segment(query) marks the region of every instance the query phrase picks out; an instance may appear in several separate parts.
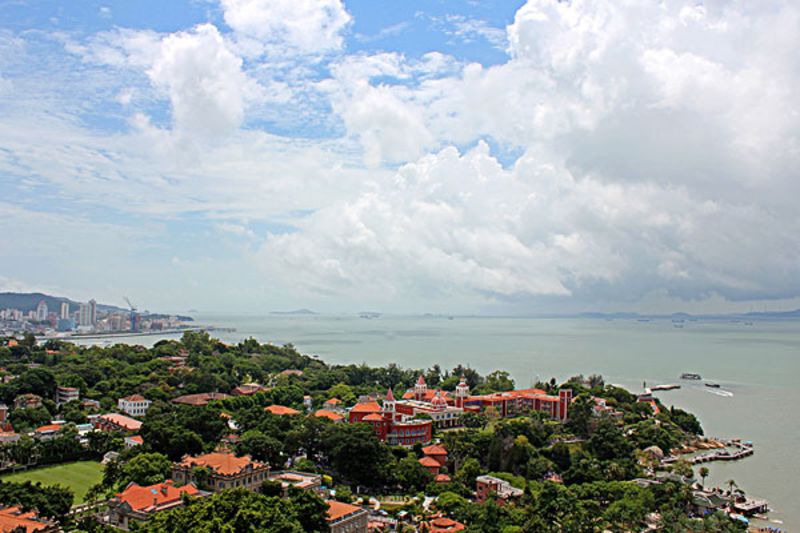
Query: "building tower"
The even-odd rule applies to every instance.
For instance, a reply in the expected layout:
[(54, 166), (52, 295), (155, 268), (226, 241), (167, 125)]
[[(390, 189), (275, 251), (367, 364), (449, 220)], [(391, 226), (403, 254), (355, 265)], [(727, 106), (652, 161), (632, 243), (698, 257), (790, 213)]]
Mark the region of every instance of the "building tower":
[(427, 391), (427, 387), (426, 382), (423, 375), (421, 374), (418, 379), (415, 385), (414, 389), (415, 399), (418, 401), (424, 401)]
[(48, 312), (48, 308), (45, 301), (41, 300), (38, 304), (36, 310), (36, 320), (41, 322), (47, 319)]
[(59, 318), (62, 319), (69, 319), (69, 312), (70, 308), (69, 303), (65, 302), (61, 302), (60, 309), (60, 314)]
[(437, 390), (431, 402), (432, 407), (437, 410), (442, 410), (446, 409), (448, 405), (446, 400), (442, 395), (441, 397), (440, 391)]
[(90, 324), (94, 327), (97, 323), (97, 311), (96, 300), (92, 299), (88, 301), (89, 309), (89, 314)]
[(571, 389), (561, 389), (559, 392), (559, 407), (558, 418), (562, 421), (566, 421), (568, 418), (568, 407), (571, 402), (573, 397), (573, 393)]
[(396, 401), (392, 390), (390, 386), (383, 403), (382, 410), (384, 418), (389, 420), (394, 421), (396, 416)]
[(466, 399), (469, 394), (469, 388), (466, 382), (466, 379), (464, 375), (461, 375), (460, 381), (456, 387), (455, 392), (455, 407), (463, 409)]

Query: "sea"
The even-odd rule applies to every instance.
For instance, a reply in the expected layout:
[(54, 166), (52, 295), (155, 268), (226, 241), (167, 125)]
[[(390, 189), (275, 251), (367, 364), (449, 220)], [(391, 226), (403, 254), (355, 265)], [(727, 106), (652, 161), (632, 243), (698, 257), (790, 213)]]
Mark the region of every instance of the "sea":
[[(317, 355), (328, 363), (363, 363), (376, 367), (392, 363), (411, 368), (428, 368), (438, 363), (443, 370), (462, 364), (485, 374), (500, 369), (508, 371), (520, 388), (554, 377), (560, 381), (577, 374), (601, 374), (607, 383), (622, 385), (634, 393), (657, 384), (681, 384), (680, 389), (655, 393), (662, 402), (696, 413), (708, 437), (737, 438), (754, 443), (755, 455), (736, 462), (706, 464), (711, 471), (706, 486), (726, 486), (731, 479), (749, 495), (770, 501), (769, 522), (755, 522), (785, 531), (800, 531), (800, 321), (671, 320), (658, 318), (647, 321), (633, 319), (388, 316), (366, 318), (350, 315), (287, 315), (247, 316), (196, 314), (197, 323), (236, 329), (212, 333), (225, 342), (236, 342), (249, 337), (277, 344), (293, 343), (302, 353)], [(85, 341), (98, 343), (121, 342), (149, 345), (160, 339), (152, 336)], [(701, 374), (703, 381), (681, 380), (684, 372)], [(706, 381), (720, 384), (719, 389), (705, 386)]]

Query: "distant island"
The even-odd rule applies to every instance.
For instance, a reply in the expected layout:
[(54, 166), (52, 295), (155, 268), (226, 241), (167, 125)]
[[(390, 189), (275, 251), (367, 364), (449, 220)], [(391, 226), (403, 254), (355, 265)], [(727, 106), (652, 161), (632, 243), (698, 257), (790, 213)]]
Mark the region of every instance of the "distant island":
[(288, 311), (273, 311), (269, 314), (276, 315), (317, 315), (318, 313), (314, 311), (310, 310), (306, 308), (294, 310)]

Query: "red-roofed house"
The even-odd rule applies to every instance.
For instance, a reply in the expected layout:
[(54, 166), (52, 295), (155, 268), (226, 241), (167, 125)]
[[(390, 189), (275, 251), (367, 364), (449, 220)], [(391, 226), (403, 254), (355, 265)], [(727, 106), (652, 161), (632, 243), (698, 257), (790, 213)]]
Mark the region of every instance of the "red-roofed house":
[(323, 409), (318, 409), (314, 414), (314, 416), (322, 418), (326, 418), (331, 420), (335, 422), (342, 422), (345, 418), (340, 414), (331, 410)]
[(358, 403), (350, 410), (349, 419), (350, 423), (362, 422), (371, 425), (378, 439), (393, 445), (412, 446), (417, 443), (425, 443), (430, 442), (432, 435), (432, 420), (417, 419), (397, 411), (397, 403), (391, 390), (389, 390), (382, 406), (375, 401), (366, 401)]
[(134, 394), (129, 396), (118, 399), (118, 409), (128, 415), (134, 417), (144, 417), (147, 411), (152, 402), (139, 394)]
[(208, 393), (191, 394), (177, 397), (172, 400), (173, 403), (196, 406), (203, 406), (212, 401), (228, 399), (230, 396), (223, 393), (212, 392)]
[(362, 508), (357, 506), (332, 500), (325, 502), (328, 504), (327, 521), (331, 533), (367, 533), (368, 529), (368, 512)]
[(419, 464), (426, 468), (434, 477), (439, 475), (440, 471), (441, 465), (437, 460), (431, 457), (426, 456), (418, 460)]
[(142, 426), (142, 422), (124, 415), (116, 413), (109, 413), (98, 417), (95, 419), (94, 424), (96, 428), (105, 431), (138, 432)]
[(461, 523), (446, 517), (438, 516), (421, 523), (420, 528), (421, 531), (429, 533), (453, 533), (465, 530), (466, 526)]
[(248, 396), (253, 395), (264, 390), (264, 387), (256, 383), (249, 383), (240, 385), (234, 388), (230, 393), (234, 396)]
[(194, 470), (197, 466), (207, 468), (209, 472), (208, 481), (208, 487), (216, 492), (229, 488), (243, 488), (253, 491), (257, 490), (267, 478), (269, 473), (269, 466), (264, 463), (253, 461), (250, 456), (237, 457), (233, 454), (228, 452), (215, 452), (195, 457), (184, 456), (180, 462), (173, 464), (172, 478), (179, 483), (197, 483)]
[(128, 529), (132, 521), (143, 522), (149, 519), (154, 513), (183, 506), (183, 494), (195, 497), (203, 497), (211, 494), (198, 490), (192, 483), (177, 488), (170, 479), (166, 482), (148, 486), (141, 486), (135, 483), (131, 483), (121, 492), (108, 501), (108, 508), (105, 516), (109, 524), (124, 529)]
[(36, 439), (45, 440), (49, 440), (55, 437), (58, 432), (63, 426), (63, 424), (49, 424), (38, 427), (34, 431)]
[(447, 461), (447, 457), (448, 453), (444, 446), (438, 444), (434, 444), (423, 448), (422, 449), (423, 454), (436, 460), (441, 466), (445, 465)]
[(31, 533), (35, 532), (40, 533), (47, 533), (59, 531), (59, 527), (56, 523), (39, 518), (35, 512), (24, 512), (18, 507), (6, 507), (0, 509), (0, 532), (7, 533)]
[(135, 435), (133, 436), (129, 436), (124, 439), (124, 444), (126, 448), (132, 448), (143, 444), (143, 438), (139, 435)]
[(271, 405), (263, 409), (272, 414), (280, 416), (286, 416), (297, 415), (301, 412), (292, 408), (280, 405)]

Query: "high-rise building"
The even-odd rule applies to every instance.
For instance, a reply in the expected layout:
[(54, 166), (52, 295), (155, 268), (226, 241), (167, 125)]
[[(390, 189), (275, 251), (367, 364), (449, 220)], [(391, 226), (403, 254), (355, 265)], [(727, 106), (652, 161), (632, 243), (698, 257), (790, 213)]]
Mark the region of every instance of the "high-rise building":
[(62, 319), (66, 319), (70, 318), (69, 315), (70, 305), (66, 302), (62, 302), (60, 306), (60, 313), (59, 318)]
[(83, 327), (96, 325), (97, 320), (96, 305), (96, 301), (93, 299), (85, 304), (81, 303), (79, 307), (79, 312), (78, 325)]
[(41, 300), (38, 304), (36, 310), (36, 321), (44, 321), (47, 319), (48, 309), (46, 304), (44, 300)]

